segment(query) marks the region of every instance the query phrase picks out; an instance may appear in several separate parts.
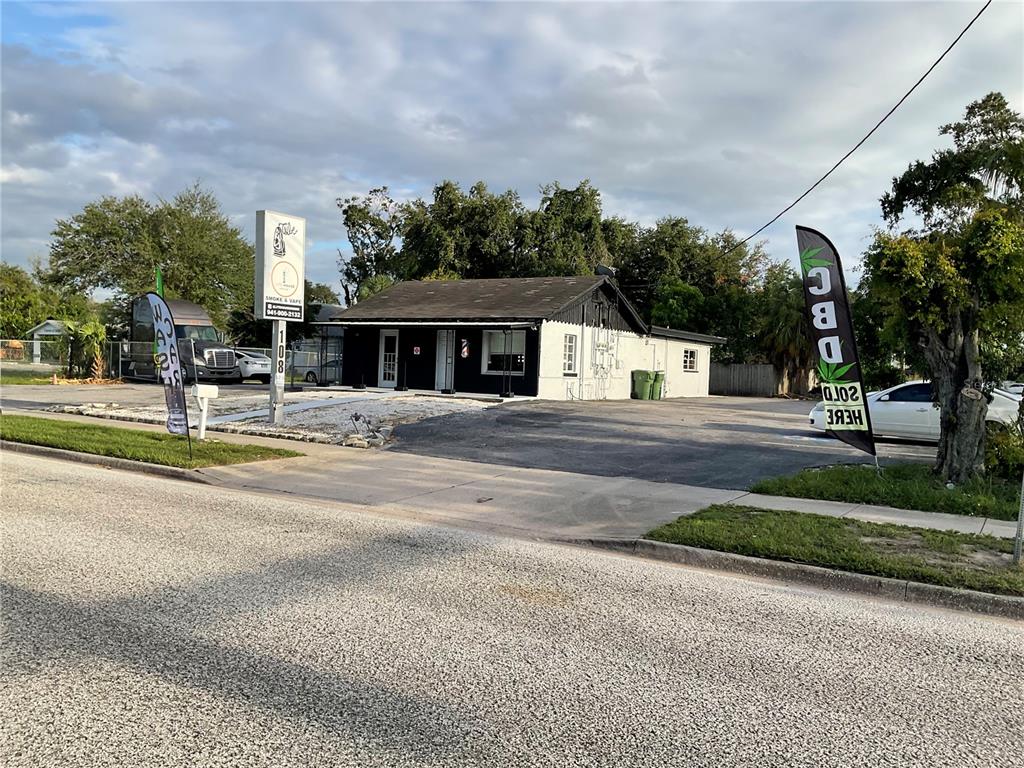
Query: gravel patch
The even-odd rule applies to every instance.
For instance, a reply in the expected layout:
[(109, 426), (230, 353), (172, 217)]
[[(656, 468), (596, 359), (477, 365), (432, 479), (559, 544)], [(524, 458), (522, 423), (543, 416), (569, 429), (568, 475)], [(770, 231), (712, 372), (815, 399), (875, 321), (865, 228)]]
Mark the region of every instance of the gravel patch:
[[(260, 415), (208, 425), (208, 430), (294, 439), (303, 441), (350, 445), (364, 448), (381, 446), (387, 443), (395, 426), (444, 415), (478, 412), (499, 403), (466, 398), (434, 397), (420, 395), (313, 391), (286, 394), (286, 406), (301, 406), (300, 410), (286, 411), (284, 426), (269, 425), (267, 414), (267, 397), (238, 396), (210, 401), (210, 420), (259, 411)], [(49, 411), (144, 423), (164, 423), (167, 419), (164, 405), (127, 406), (111, 402), (93, 402), (81, 404), (51, 406)], [(187, 397), (190, 425), (198, 425), (199, 412), (192, 397)]]
[[(465, 398), (443, 398), (424, 396), (410, 396), (352, 402), (285, 415), (285, 424), (280, 431), (297, 433), (327, 442), (344, 442), (347, 437), (358, 436), (365, 439), (387, 441), (396, 425), (416, 422), (425, 419), (460, 413), (473, 413), (496, 405), (495, 403)], [(263, 426), (270, 434), (274, 434), (276, 428)]]

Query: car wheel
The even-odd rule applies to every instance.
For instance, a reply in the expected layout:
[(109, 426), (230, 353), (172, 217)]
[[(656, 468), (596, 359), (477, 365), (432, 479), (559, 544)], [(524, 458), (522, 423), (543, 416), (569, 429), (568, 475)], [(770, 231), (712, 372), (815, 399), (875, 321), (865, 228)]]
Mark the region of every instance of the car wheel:
[(318, 380), (315, 371), (308, 371), (305, 376), (305, 381), (312, 384), (316, 384)]

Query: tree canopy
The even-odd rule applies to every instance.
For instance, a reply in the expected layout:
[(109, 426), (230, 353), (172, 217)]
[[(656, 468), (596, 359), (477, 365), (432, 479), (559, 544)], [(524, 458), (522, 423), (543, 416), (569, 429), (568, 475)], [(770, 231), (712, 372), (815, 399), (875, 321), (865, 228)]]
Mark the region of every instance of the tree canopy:
[(434, 187), (431, 199), (396, 203), (385, 188), (337, 201), (354, 254), (340, 265), (347, 303), (353, 303), (401, 280), (593, 275), (600, 265), (617, 268), (619, 285), (646, 319), (677, 328), (726, 336), (728, 343), (714, 352), (720, 359), (742, 361), (758, 352), (756, 338), (750, 333), (767, 258), (760, 246), (734, 248), (738, 240), (729, 232), (711, 234), (679, 217), (668, 217), (649, 227), (617, 217), (603, 217), (600, 192), (585, 180), (572, 189), (553, 183), (541, 186), (537, 209), (528, 209), (515, 191), (493, 192), (481, 181), (464, 191), (455, 182), (445, 181)]
[[(963, 120), (942, 127), (939, 133), (953, 138), (953, 147), (934, 152), (931, 161), (912, 163), (882, 198), (882, 210), (892, 229), (878, 232), (865, 256), (865, 272), (872, 295), (890, 316), (890, 329), (903, 329), (906, 346), (921, 346), (941, 411), (941, 435), (936, 467), (944, 479), (960, 482), (983, 469), (986, 402), (974, 395), (984, 384), (1000, 377), (1024, 352), (1024, 207), (1021, 194), (1024, 180), (1024, 122), (1000, 94), (991, 94), (967, 107)], [(924, 226), (898, 232), (894, 229), (909, 211), (920, 216)]]
[(237, 227), (233, 226), (222, 211), (216, 197), (196, 184), (180, 192), (171, 200), (151, 203), (137, 195), (102, 198), (68, 219), (58, 220), (52, 235), (48, 264), (39, 272), (43, 282), (63, 294), (86, 294), (95, 289), (110, 289), (117, 304), (126, 309), (132, 297), (153, 289), (156, 267), (162, 270), (166, 296), (189, 300), (204, 306), (216, 323), (223, 325), (231, 309), (237, 307), (253, 289), (254, 250)]
[(85, 321), (95, 314), (95, 309), (87, 298), (80, 294), (61, 295), (51, 288), (42, 285), (24, 269), (10, 264), (0, 263), (0, 339), (24, 339), (28, 331), (48, 319)]

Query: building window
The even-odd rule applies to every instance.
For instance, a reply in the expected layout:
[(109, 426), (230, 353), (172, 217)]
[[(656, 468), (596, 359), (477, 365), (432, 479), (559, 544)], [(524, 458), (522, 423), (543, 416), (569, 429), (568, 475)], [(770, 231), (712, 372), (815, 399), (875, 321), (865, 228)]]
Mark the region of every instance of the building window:
[(563, 344), (563, 375), (574, 376), (577, 374), (577, 336), (574, 334), (565, 334)]
[(509, 373), (523, 375), (525, 368), (526, 332), (522, 330), (504, 331), (483, 330), (482, 373), (495, 374)]
[(697, 372), (698, 370), (697, 357), (698, 353), (696, 349), (683, 348), (682, 369), (685, 372)]

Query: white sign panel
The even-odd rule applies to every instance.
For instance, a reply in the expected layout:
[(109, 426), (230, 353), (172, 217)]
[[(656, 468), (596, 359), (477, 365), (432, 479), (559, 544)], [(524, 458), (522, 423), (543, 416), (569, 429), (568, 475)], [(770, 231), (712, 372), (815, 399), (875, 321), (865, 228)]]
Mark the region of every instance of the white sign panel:
[(254, 314), (259, 319), (272, 319), (301, 322), (304, 316), (304, 264), (305, 218), (264, 210), (257, 213), (255, 284), (255, 299)]

